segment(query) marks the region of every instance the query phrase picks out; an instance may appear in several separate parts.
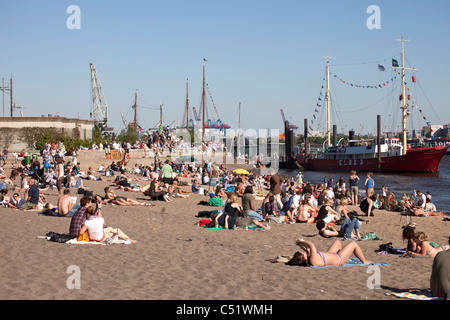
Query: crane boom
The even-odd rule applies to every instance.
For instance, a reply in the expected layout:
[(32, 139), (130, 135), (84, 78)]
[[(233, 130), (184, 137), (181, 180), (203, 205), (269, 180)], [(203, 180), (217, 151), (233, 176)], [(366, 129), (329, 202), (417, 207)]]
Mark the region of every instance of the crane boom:
[(283, 125), (286, 121), (283, 109), (280, 110), (283, 122)]
[(193, 107), (193, 111), (194, 115), (196, 121), (200, 121), (200, 119), (198, 115), (195, 107)]
[(96, 125), (102, 130), (106, 130), (107, 126), (108, 110), (108, 105), (104, 96), (103, 92), (102, 87), (98, 78), (96, 69), (92, 63), (90, 63), (91, 75), (92, 100), (93, 102), (93, 115), (92, 115)]

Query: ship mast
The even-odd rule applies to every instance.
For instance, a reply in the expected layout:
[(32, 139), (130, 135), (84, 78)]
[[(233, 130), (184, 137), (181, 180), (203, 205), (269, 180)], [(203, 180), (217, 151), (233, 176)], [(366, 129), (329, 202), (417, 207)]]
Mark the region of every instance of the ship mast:
[(329, 59), (334, 59), (333, 57), (325, 56), (327, 57), (322, 57), (327, 59), (327, 85), (326, 96), (327, 116), (327, 144), (329, 148), (331, 145), (331, 120), (330, 101), (330, 74), (329, 63)]
[(188, 132), (189, 130), (189, 102), (188, 85), (188, 80), (187, 78), (186, 87), (186, 122), (187, 120), (186, 124), (186, 128)]
[(205, 139), (205, 111), (206, 113), (205, 106), (206, 102), (205, 95), (205, 65), (203, 65), (203, 85), (202, 102), (203, 113), (202, 126), (202, 140), (204, 143)]
[(403, 150), (402, 152), (404, 156), (407, 152), (407, 110), (408, 106), (406, 102), (406, 97), (405, 74), (405, 70), (416, 70), (418, 69), (410, 68), (406, 68), (405, 65), (405, 59), (404, 42), (409, 42), (409, 40), (404, 40), (403, 36), (401, 39), (397, 39), (397, 41), (401, 41), (402, 43), (402, 66), (400, 67), (391, 67), (397, 69), (401, 69), (402, 89), (402, 100), (401, 98), (402, 104), (401, 108), (402, 110), (402, 140)]

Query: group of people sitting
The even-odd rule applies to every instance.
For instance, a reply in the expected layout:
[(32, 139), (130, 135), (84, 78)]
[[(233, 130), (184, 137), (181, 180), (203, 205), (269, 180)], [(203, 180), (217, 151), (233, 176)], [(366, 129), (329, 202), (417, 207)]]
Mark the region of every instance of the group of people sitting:
[(216, 197), (222, 199), (221, 197), (226, 196), (226, 199), (222, 210), (218, 213), (213, 213), (211, 216), (211, 222), (205, 226), (207, 227), (214, 227), (216, 228), (221, 227), (225, 229), (234, 229), (235, 227), (239, 227), (243, 229), (254, 228), (260, 228), (263, 230), (270, 230), (271, 228), (268, 224), (264, 223), (264, 219), (256, 210), (253, 195), (253, 187), (249, 185), (245, 189), (244, 193), (241, 197), (235, 192), (226, 192), (217, 190), (217, 195), (214, 195), (212, 198)]

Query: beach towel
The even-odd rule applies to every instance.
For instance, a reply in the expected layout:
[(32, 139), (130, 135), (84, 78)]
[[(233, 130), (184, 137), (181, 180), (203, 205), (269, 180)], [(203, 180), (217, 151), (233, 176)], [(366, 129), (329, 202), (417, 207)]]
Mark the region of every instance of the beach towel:
[(321, 269), (329, 267), (345, 267), (364, 266), (369, 266), (373, 265), (378, 266), (388, 266), (388, 264), (386, 263), (380, 263), (364, 264), (357, 258), (350, 258), (346, 263), (341, 266), (335, 265), (329, 265), (321, 267), (313, 266), (309, 266), (315, 269)]
[(443, 298), (435, 297), (432, 296), (431, 292), (427, 291), (416, 292), (418, 293), (408, 292), (402, 292), (398, 293), (392, 292), (386, 292), (385, 295), (387, 295), (394, 296), (398, 298), (402, 298), (414, 300), (444, 300)]
[[(238, 228), (241, 230), (245, 230), (245, 231), (249, 230), (253, 231), (251, 230), (264, 230), (263, 228), (257, 227), (248, 227), (246, 228)], [(222, 227), (209, 227), (205, 226), (204, 228), (208, 229), (221, 230), (235, 230), (235, 228), (231, 229), (227, 229)]]

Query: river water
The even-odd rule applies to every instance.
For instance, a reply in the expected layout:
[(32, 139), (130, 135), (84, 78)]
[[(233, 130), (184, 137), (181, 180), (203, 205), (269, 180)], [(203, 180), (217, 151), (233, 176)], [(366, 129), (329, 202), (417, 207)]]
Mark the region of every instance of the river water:
[[(381, 195), (381, 188), (384, 184), (389, 190), (393, 192), (398, 200), (403, 193), (410, 194), (415, 190), (421, 190), (425, 195), (429, 191), (432, 196), (432, 202), (435, 204), (438, 211), (450, 212), (450, 155), (445, 155), (440, 164), (439, 173), (429, 174), (400, 174), (387, 173), (383, 174), (374, 172), (373, 178), (375, 182), (375, 192)], [(335, 184), (342, 175), (348, 186), (348, 178), (350, 174), (346, 172), (305, 171), (302, 172), (304, 180), (317, 184), (323, 183), (324, 177), (333, 178)], [(361, 172), (356, 174), (360, 177), (359, 189), (364, 191), (364, 182), (366, 178), (366, 173)], [(280, 173), (295, 176), (298, 174), (298, 170), (290, 170), (280, 169)]]

